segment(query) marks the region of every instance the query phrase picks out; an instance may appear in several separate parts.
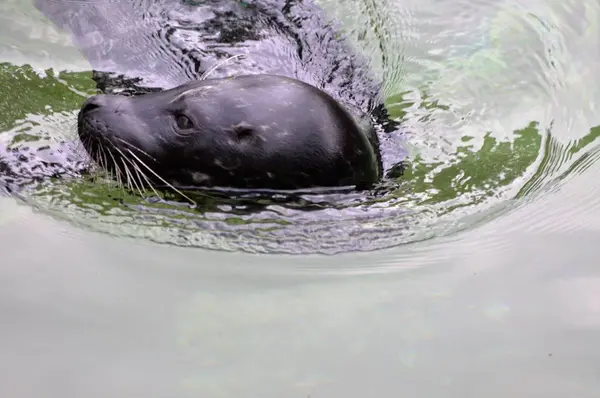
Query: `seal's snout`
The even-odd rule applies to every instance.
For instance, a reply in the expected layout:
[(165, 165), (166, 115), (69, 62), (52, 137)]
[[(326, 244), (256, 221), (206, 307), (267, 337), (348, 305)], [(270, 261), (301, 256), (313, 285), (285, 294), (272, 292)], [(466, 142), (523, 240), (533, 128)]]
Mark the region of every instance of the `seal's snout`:
[(101, 95), (96, 95), (87, 99), (82, 106), (80, 110), (81, 115), (82, 114), (86, 114), (94, 110), (102, 107), (105, 106), (106, 101), (104, 99), (105, 96)]
[(96, 95), (88, 98), (82, 105), (78, 114), (78, 133), (81, 139), (86, 139), (92, 137), (104, 139), (109, 130), (110, 126), (115, 124), (113, 119), (112, 121), (110, 117), (111, 113), (110, 110), (115, 106), (107, 95)]

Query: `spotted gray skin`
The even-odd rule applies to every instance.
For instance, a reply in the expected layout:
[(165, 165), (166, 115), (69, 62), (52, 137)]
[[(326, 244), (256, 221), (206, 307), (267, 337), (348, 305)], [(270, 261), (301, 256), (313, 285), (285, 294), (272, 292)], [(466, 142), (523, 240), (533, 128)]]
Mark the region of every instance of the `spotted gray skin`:
[(90, 98), (79, 113), (79, 136), (91, 154), (99, 153), (103, 158), (102, 163), (113, 171), (124, 168), (143, 170), (148, 176), (148, 167), (170, 184), (179, 187), (209, 186), (243, 188), (293, 189), (316, 187), (347, 186), (368, 187), (381, 178), (381, 168), (375, 149), (368, 137), (375, 139), (375, 131), (362, 129), (350, 113), (330, 96), (310, 85), (287, 77), (260, 74), (221, 79), (211, 79), (193, 82), (170, 90), (133, 97), (101, 95)]
[[(354, 163), (338, 174), (338, 181), (328, 182), (334, 184), (369, 180), (382, 175), (379, 147), (386, 134), (398, 130), (398, 125), (389, 119), (382, 100), (381, 82), (371, 74), (367, 60), (357, 54), (319, 7), (308, 0), (123, 0), (36, 0), (36, 7), (57, 26), (70, 34), (74, 42), (91, 64), (98, 89), (105, 94), (123, 94), (137, 97), (193, 84), (211, 69), (210, 78), (215, 79), (244, 75), (278, 75), (300, 80), (322, 91), (317, 95), (302, 93), (302, 100), (318, 101), (323, 95), (337, 102), (328, 109), (337, 111), (341, 107), (344, 111), (339, 120), (341, 124), (349, 126), (346, 132), (338, 131), (330, 139), (339, 141), (341, 132), (352, 143), (358, 145), (352, 154), (342, 151)], [(298, 97), (288, 96), (277, 105), (265, 94), (255, 103), (256, 119), (267, 118), (274, 104), (278, 110), (275, 121), (281, 121), (290, 116), (298, 119), (290, 124), (297, 127), (310, 125), (309, 114), (284, 104), (298, 102)], [(199, 172), (201, 167), (223, 163), (228, 168), (226, 160), (247, 143), (240, 143), (233, 152), (206, 158), (190, 169), (190, 181), (207, 181), (199, 175), (206, 174), (214, 182), (221, 171)], [(295, 135), (300, 141), (280, 141), (289, 145), (285, 148), (271, 140), (268, 146), (282, 155), (299, 151), (308, 154), (307, 147), (298, 149), (307, 136), (306, 131)], [(318, 169), (307, 166), (322, 155), (322, 149), (314, 148), (312, 156), (304, 158), (309, 176), (308, 180), (297, 179), (299, 185), (319, 185), (325, 176), (309, 175)], [(244, 186), (242, 179), (255, 182), (260, 179), (272, 182), (279, 179), (267, 178), (266, 172), (259, 178), (248, 172), (232, 176), (231, 184)], [(234, 89), (224, 93), (221, 102), (245, 96)], [(21, 169), (22, 164), (5, 160), (5, 167), (13, 171)], [(213, 127), (223, 128), (234, 119), (216, 123)], [(329, 117), (322, 113), (313, 122), (324, 122)], [(220, 109), (221, 116), (234, 113), (229, 109)], [(374, 153), (374, 158), (364, 161), (364, 153)], [(173, 129), (171, 136), (156, 136), (168, 139), (178, 136)], [(134, 120), (139, 122), (141, 113), (136, 109)], [(373, 160), (379, 164), (379, 170), (372, 171)], [(166, 158), (175, 159), (175, 153), (166, 152)], [(340, 170), (339, 166), (331, 164), (327, 170)], [(401, 162), (404, 156), (403, 151), (394, 161)], [(132, 132), (140, 132), (138, 127), (131, 125)], [(348, 122), (348, 114), (355, 120), (354, 124)], [(326, 137), (317, 137), (322, 146)], [(71, 169), (68, 164), (63, 164), (60, 169)], [(260, 130), (256, 129), (252, 137), (258, 137)], [(370, 144), (363, 148), (365, 136)], [(278, 85), (271, 85), (272, 89), (279, 90)], [(221, 64), (224, 60), (243, 55)], [(177, 162), (164, 162), (175, 166)], [(258, 167), (260, 173), (267, 169)]]

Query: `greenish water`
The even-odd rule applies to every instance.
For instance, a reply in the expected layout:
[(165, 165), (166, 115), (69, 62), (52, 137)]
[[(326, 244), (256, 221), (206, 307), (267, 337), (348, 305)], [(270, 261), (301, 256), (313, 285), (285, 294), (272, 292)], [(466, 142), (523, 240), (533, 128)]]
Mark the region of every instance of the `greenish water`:
[[(202, 213), (180, 206), (147, 203), (108, 184), (80, 180), (48, 181), (20, 199), (0, 198), (0, 241), (4, 250), (0, 268), (1, 367), (7, 379), (0, 384), (3, 397), (39, 396), (366, 397), (372, 396), (465, 397), (596, 397), (599, 391), (597, 337), (600, 330), (600, 247), (599, 153), (600, 89), (594, 79), (600, 63), (598, 25), (600, 7), (596, 1), (390, 1), (330, 2), (323, 4), (373, 61), (373, 68), (384, 76), (388, 108), (406, 126), (411, 165), (394, 192), (365, 204), (350, 198), (337, 208), (312, 211), (309, 217), (292, 207), (268, 203), (257, 216), (206, 198)], [(5, 0), (0, 6), (0, 143), (39, 145), (73, 135), (77, 108), (94, 89), (87, 64), (64, 35), (53, 28), (28, 2)], [(313, 253), (341, 253), (322, 257)]]
[[(420, 145), (413, 141), (411, 164), (406, 173), (398, 180), (401, 185), (384, 196), (365, 201), (362, 197), (324, 208), (310, 213), (295, 210), (298, 204), (265, 203), (261, 212), (242, 210), (247, 207), (209, 196), (199, 197), (200, 211), (160, 203), (152, 205), (142, 198), (126, 193), (117, 186), (84, 180), (49, 181), (28, 194), (25, 201), (40, 210), (89, 228), (123, 236), (142, 237), (165, 243), (225, 250), (246, 250), (256, 252), (336, 252), (380, 249), (451, 233), (471, 226), (475, 219), (495, 212), (520, 196), (520, 187), (534, 184), (533, 175), (543, 180), (547, 175), (535, 174), (536, 162), (543, 154), (541, 150), (544, 132), (538, 121), (532, 121), (504, 137), (498, 137), (497, 129), (480, 128), (457, 138), (450, 151), (433, 154), (428, 152), (431, 145), (446, 138), (442, 132), (433, 142), (429, 139)], [(1, 104), (6, 111), (0, 124), (5, 132), (3, 139), (12, 145), (46, 145), (59, 138), (76, 138), (74, 131), (75, 115), (83, 100), (96, 90), (90, 72), (56, 71), (52, 69), (37, 71), (30, 66), (4, 63), (0, 69), (2, 82), (7, 91)], [(453, 117), (452, 105), (445, 105), (424, 95), (422, 85), (411, 91), (390, 95), (387, 101), (392, 116), (409, 123), (414, 113), (427, 112), (415, 126), (422, 128), (433, 118)], [(344, 238), (348, 234), (355, 238), (350, 242)], [(331, 229), (340, 229), (332, 238)], [(417, 94), (424, 98), (407, 99)], [(538, 188), (545, 186), (543, 181), (538, 181)]]

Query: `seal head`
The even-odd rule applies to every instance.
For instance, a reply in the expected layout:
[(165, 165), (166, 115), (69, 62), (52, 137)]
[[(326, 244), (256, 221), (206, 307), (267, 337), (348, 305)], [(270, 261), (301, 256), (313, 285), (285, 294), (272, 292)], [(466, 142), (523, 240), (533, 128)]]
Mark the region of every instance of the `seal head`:
[(261, 74), (219, 79), (197, 80), (169, 90), (135, 96), (99, 95), (89, 98), (81, 108), (78, 118), (78, 134), (86, 150), (101, 166), (126, 178), (126, 173), (142, 173), (154, 184), (168, 183), (178, 187), (210, 186), (249, 189), (300, 189), (304, 188), (354, 186), (360, 189), (369, 187), (381, 178), (382, 171), (376, 134), (370, 122), (361, 123), (361, 117), (349, 111), (325, 92), (311, 85), (288, 77)]

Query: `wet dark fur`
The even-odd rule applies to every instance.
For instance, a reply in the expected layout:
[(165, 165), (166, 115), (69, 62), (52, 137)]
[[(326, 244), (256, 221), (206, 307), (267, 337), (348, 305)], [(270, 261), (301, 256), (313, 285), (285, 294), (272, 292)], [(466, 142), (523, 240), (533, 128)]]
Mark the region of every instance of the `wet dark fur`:
[[(99, 91), (108, 94), (136, 95), (173, 88), (200, 77), (218, 63), (234, 55), (243, 54), (247, 56), (227, 62), (210, 74), (210, 79), (242, 74), (271, 73), (299, 79), (323, 90), (341, 103), (371, 116), (374, 124), (382, 134), (396, 130), (399, 126), (388, 118), (381, 92), (381, 82), (372, 76), (366, 61), (353, 50), (319, 8), (309, 1), (295, 0), (205, 0), (201, 1), (181, 0), (124, 0), (120, 2), (57, 0), (37, 0), (35, 6), (59, 27), (70, 33), (75, 43), (91, 64)], [(63, 152), (64, 158), (49, 162), (34, 158), (36, 153), (27, 152), (24, 156), (0, 153), (0, 170), (4, 176), (10, 176), (10, 190), (32, 180), (81, 171), (81, 164), (72, 160)]]

